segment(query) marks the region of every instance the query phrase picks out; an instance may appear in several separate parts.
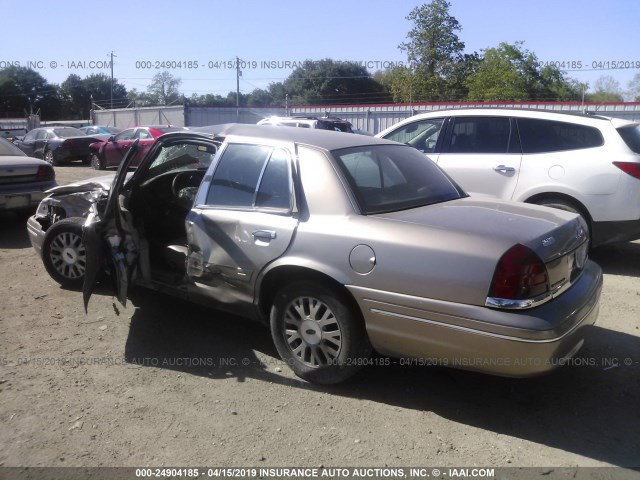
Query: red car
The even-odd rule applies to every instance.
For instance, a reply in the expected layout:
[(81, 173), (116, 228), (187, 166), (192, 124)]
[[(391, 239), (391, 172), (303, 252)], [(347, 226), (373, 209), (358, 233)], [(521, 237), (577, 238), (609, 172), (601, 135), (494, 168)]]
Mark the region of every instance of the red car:
[(167, 125), (163, 126), (141, 126), (128, 128), (110, 137), (104, 142), (98, 142), (94, 143), (89, 146), (91, 152), (90, 157), (91, 166), (97, 170), (103, 170), (110, 167), (118, 167), (122, 159), (135, 140), (139, 139), (139, 147), (138, 154), (130, 166), (137, 166), (139, 162), (146, 154), (157, 138), (166, 133), (175, 131), (186, 130), (182, 127)]

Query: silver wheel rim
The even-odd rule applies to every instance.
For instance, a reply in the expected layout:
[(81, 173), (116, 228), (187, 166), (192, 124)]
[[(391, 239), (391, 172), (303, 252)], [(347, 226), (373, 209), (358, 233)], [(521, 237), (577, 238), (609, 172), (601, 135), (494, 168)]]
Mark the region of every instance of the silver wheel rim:
[(45, 154), (45, 158), (44, 158), (47, 163), (52, 164), (53, 164), (53, 155), (51, 151), (47, 151)]
[(100, 164), (99, 163), (99, 159), (97, 155), (93, 154), (92, 153), (91, 160), (91, 166), (95, 169), (99, 169)]
[(57, 235), (52, 242), (50, 248), (50, 258), (55, 269), (63, 278), (74, 279), (80, 278), (85, 274), (86, 260), (86, 254), (84, 245), (81, 236), (73, 232), (65, 232)]
[(328, 305), (316, 298), (310, 297), (298, 297), (289, 303), (285, 310), (284, 321), (285, 340), (289, 348), (298, 360), (308, 366), (315, 368), (334, 364), (340, 353), (342, 345), (342, 334), (339, 322)]

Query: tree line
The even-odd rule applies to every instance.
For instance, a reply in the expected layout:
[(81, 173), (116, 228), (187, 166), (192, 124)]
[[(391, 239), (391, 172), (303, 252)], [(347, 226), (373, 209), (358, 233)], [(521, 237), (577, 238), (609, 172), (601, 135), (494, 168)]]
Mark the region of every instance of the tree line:
[(40, 112), (43, 119), (87, 119), (93, 105), (99, 108), (185, 104), (196, 106), (243, 106), (256, 107), (335, 104), (405, 103), (472, 101), (570, 101), (615, 102), (626, 98), (640, 102), (640, 73), (635, 75), (625, 92), (612, 76), (602, 76), (591, 87), (567, 76), (565, 72), (553, 64), (542, 64), (534, 53), (526, 49), (523, 42), (505, 43), (473, 53), (464, 53), (465, 45), (459, 36), (463, 26), (449, 12), (451, 4), (446, 0), (433, 0), (413, 9), (406, 18), (412, 22), (413, 27), (399, 47), (408, 57), (405, 65), (371, 73), (363, 66), (355, 62), (335, 61), (329, 58), (317, 61), (308, 60), (299, 65), (283, 82), (272, 82), (265, 89), (257, 88), (236, 98), (236, 91), (231, 91), (225, 96), (214, 94), (196, 94), (186, 97), (180, 92), (181, 79), (166, 71), (157, 73), (144, 91), (128, 90), (115, 78), (112, 91), (111, 78), (104, 74), (95, 74), (82, 78), (72, 73), (62, 84), (51, 84), (38, 73), (25, 67), (9, 66), (0, 70), (0, 116), (15, 116)]

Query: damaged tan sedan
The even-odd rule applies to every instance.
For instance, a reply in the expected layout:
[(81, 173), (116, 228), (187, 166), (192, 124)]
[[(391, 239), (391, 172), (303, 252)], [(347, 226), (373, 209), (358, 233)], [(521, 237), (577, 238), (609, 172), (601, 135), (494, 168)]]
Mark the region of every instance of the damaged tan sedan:
[[(109, 191), (91, 186), (94, 204), (83, 228), (83, 246), (86, 250), (85, 303), (106, 264), (121, 302), (134, 283), (268, 323), (278, 352), (297, 375), (309, 381), (328, 384), (343, 381), (369, 362), (372, 350), (393, 357), (437, 360), (438, 364), (509, 376), (530, 376), (551, 370), (575, 354), (582, 345), (585, 331), (596, 321), (602, 284), (601, 268), (587, 258), (589, 240), (586, 226), (579, 216), (550, 208), (469, 197), (431, 161), (409, 146), (368, 137), (313, 130), (238, 125), (196, 133), (184, 132), (163, 135), (130, 177), (126, 177), (127, 166), (135, 157), (135, 146), (124, 159)], [(33, 231), (32, 240), (45, 233)]]

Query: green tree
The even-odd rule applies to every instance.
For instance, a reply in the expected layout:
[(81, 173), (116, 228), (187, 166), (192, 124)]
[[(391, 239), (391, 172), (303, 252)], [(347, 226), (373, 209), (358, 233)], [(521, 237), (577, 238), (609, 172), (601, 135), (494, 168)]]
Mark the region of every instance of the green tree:
[(553, 66), (546, 66), (540, 69), (540, 63), (535, 54), (523, 48), (523, 42), (516, 42), (512, 44), (504, 42), (497, 47), (483, 50), (483, 55), (475, 71), (467, 77), (468, 99), (472, 101), (536, 101), (577, 100), (580, 96), (580, 86), (576, 81), (567, 80), (562, 72)]
[(636, 73), (632, 79), (628, 84), (628, 90), (626, 94), (630, 101), (640, 102), (640, 73)]
[[(88, 75), (83, 81), (84, 86), (93, 102), (103, 108), (110, 108), (111, 104), (111, 78), (103, 73)], [(124, 107), (128, 104), (128, 100), (126, 87), (114, 79), (113, 90), (113, 108)]]
[(60, 86), (60, 95), (63, 105), (63, 114), (65, 119), (85, 119), (89, 117), (89, 112), (91, 108), (91, 95), (87, 89), (84, 81), (77, 74), (70, 74), (64, 82)]
[(25, 67), (15, 66), (10, 66), (0, 70), (0, 112), (13, 116), (22, 116), (31, 112), (35, 113), (39, 111), (42, 119), (55, 119), (60, 116), (61, 104), (57, 85), (48, 83), (46, 79), (34, 70)]
[(182, 96), (178, 89), (182, 81), (180, 78), (174, 76), (168, 71), (158, 72), (152, 79), (152, 83), (147, 88), (147, 93), (150, 103), (154, 105), (169, 105), (174, 104), (183, 97)]
[[(319, 61), (306, 60), (303, 65), (295, 69), (283, 83), (284, 91), (289, 94), (289, 100), (291, 105), (366, 103), (376, 103), (390, 99), (383, 88), (370, 74), (365, 67), (354, 62), (335, 61), (331, 59), (324, 59)], [(277, 88), (274, 84), (273, 91)]]
[[(413, 22), (413, 27), (409, 32), (407, 42), (402, 43), (399, 48), (407, 53), (410, 70), (417, 78), (410, 82), (412, 86), (412, 95), (420, 101), (437, 101), (448, 100), (455, 91), (456, 66), (463, 60), (464, 43), (460, 40), (457, 34), (462, 29), (457, 19), (449, 13), (450, 3), (445, 0), (433, 0), (429, 3), (414, 8), (406, 18)], [(405, 73), (400, 71), (403, 82), (407, 80)]]
[(587, 100), (593, 102), (618, 102), (623, 101), (622, 90), (618, 81), (611, 76), (606, 75), (598, 78), (594, 83), (594, 93), (587, 95)]
[(192, 106), (197, 106), (201, 107), (206, 106), (235, 106), (235, 103), (232, 105), (228, 102), (226, 97), (222, 97), (221, 95), (211, 94), (203, 94), (199, 95), (195, 93), (188, 98), (188, 104)]
[(268, 90), (256, 88), (248, 95), (247, 102), (247, 106), (258, 107), (265, 107), (273, 105), (273, 97)]
[(375, 72), (374, 77), (389, 93), (393, 102), (400, 103), (411, 103), (416, 100), (415, 91), (418, 77), (413, 73), (409, 67), (401, 66), (383, 71)]

